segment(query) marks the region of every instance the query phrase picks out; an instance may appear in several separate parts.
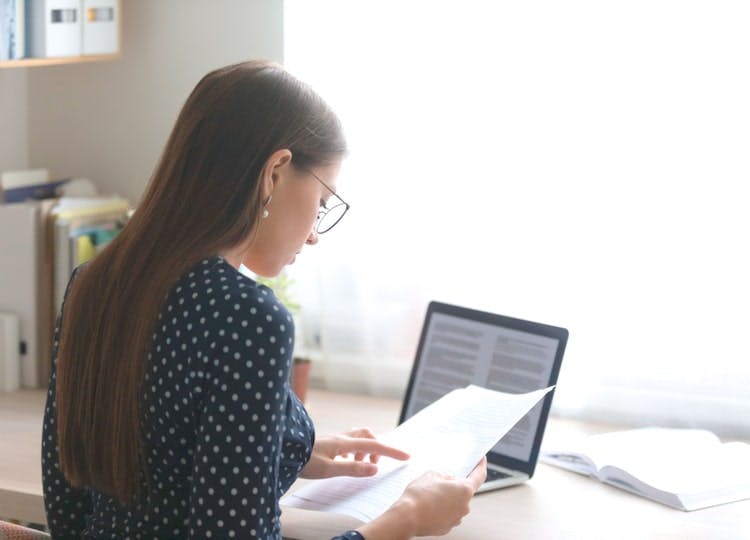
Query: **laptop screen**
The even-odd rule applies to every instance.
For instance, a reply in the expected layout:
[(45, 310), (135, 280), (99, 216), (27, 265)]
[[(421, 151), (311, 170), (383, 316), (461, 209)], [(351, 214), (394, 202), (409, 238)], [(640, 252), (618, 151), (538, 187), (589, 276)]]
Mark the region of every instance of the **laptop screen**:
[[(556, 383), (568, 333), (565, 329), (450, 305), (432, 302), (428, 309), (400, 418), (401, 423), (452, 390), (472, 384), (509, 393), (523, 393), (547, 387)], [(553, 393), (534, 407), (492, 450), (489, 456), (491, 462), (533, 474), (534, 469)]]

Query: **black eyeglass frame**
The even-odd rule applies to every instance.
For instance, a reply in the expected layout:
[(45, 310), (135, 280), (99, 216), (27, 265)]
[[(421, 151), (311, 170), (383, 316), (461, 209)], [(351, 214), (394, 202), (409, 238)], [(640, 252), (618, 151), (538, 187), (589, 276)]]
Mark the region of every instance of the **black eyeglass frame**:
[[(320, 178), (315, 173), (310, 170), (306, 169), (306, 171), (328, 190), (339, 202), (329, 208), (325, 202), (321, 201), (323, 206), (319, 211), (318, 214), (316, 226), (316, 231), (319, 235), (328, 232), (338, 224), (350, 208), (350, 205), (346, 202)], [(345, 207), (344, 210), (338, 218), (328, 227), (322, 230), (320, 228), (323, 219), (328, 212), (342, 205)]]

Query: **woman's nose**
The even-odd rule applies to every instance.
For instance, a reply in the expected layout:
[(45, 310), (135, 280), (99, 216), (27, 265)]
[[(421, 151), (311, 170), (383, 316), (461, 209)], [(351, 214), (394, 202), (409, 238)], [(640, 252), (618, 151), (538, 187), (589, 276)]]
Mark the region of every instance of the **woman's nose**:
[(318, 243), (319, 235), (316, 230), (312, 230), (306, 241), (307, 246), (308, 245), (314, 245)]

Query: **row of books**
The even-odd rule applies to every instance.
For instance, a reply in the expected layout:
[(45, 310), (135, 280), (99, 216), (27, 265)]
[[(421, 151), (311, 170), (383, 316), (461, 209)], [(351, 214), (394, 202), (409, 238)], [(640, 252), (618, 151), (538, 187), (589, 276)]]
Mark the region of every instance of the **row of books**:
[(19, 336), (18, 351), (18, 366), (18, 386), (29, 388), (43, 387), (47, 382), (54, 322), (60, 310), (69, 278), (74, 268), (96, 256), (118, 233), (127, 221), (130, 211), (128, 201), (119, 197), (65, 197), (0, 205), (0, 251), (4, 254), (0, 261), (0, 312), (18, 317)]
[(104, 54), (115, 54), (119, 48), (119, 0), (0, 0), (0, 61), (36, 57), (57, 57)]

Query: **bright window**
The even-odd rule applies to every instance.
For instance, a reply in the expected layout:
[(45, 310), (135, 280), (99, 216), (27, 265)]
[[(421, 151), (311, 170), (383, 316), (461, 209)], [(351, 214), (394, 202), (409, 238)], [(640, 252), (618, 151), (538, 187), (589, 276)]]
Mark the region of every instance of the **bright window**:
[(364, 388), (376, 393), (400, 394), (405, 385), (427, 301), (434, 299), (566, 327), (572, 332), (555, 400), (557, 412), (625, 422), (708, 426), (724, 433), (750, 435), (746, 419), (750, 413), (750, 200), (747, 195), (750, 164), (750, 9), (745, 2), (629, 1), (516, 2), (326, 1), (285, 1), (285, 63), (292, 72), (313, 85), (339, 112), (352, 147), (338, 186), (353, 210), (314, 250), (307, 250), (293, 271), (300, 284), (308, 342), (320, 335), (323, 356), (317, 372), (330, 386)]

